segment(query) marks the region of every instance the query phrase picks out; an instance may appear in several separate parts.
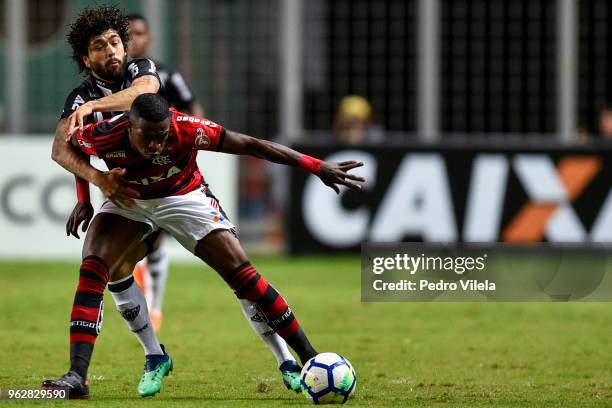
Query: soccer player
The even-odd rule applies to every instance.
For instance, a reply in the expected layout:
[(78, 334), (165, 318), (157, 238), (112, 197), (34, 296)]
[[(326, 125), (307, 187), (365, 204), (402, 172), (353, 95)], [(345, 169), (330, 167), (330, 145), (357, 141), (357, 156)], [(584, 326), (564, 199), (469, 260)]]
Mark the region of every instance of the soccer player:
[[(197, 150), (210, 150), (240, 155), (249, 155), (290, 166), (297, 166), (319, 177), (321, 181), (339, 193), (341, 185), (358, 190), (364, 179), (348, 172), (364, 164), (354, 161), (328, 163), (300, 153), (285, 146), (231, 131), (207, 119), (190, 116), (170, 109), (166, 100), (158, 94), (145, 93), (135, 99), (129, 112), (85, 127), (74, 134), (71, 140), (72, 146), (88, 154), (102, 158), (111, 171), (118, 171), (122, 180), (138, 191), (139, 197), (119, 205), (107, 199), (89, 227), (83, 249), (85, 260), (94, 260), (96, 265), (96, 283), (98, 273), (111, 274), (116, 278), (117, 291), (132, 285), (133, 279), (129, 273), (115, 268), (123, 263), (125, 258), (137, 259), (147, 251), (146, 237), (161, 228), (168, 232), (184, 247), (212, 267), (234, 291), (238, 298), (256, 303), (268, 326), (284, 339), (298, 355), (302, 364), (317, 354), (284, 298), (261, 276), (250, 262), (235, 234), (235, 227), (221, 212), (215, 199), (209, 196), (196, 162)], [(94, 172), (76, 174), (95, 184)]]
[[(203, 108), (195, 98), (190, 88), (180, 72), (171, 69), (158, 60), (153, 60), (157, 67), (157, 71), (166, 92), (165, 96), (170, 106), (181, 112), (189, 113), (191, 115), (200, 117), (204, 115)], [(151, 43), (151, 36), (147, 21), (142, 15), (134, 13), (127, 16), (129, 23), (129, 35), (130, 41), (128, 49), (128, 53), (129, 57), (135, 59), (146, 58), (153, 59), (148, 56), (148, 50)]]
[[(128, 28), (126, 20), (117, 8), (103, 5), (84, 10), (71, 25), (67, 37), (73, 51), (73, 58), (81, 71), (90, 74), (83, 82), (69, 94), (56, 130), (52, 157), (69, 170), (79, 169), (83, 171), (92, 168), (87, 161), (68, 148), (65, 139), (66, 135), (84, 122), (92, 122), (113, 116), (128, 109), (135, 97), (143, 92), (159, 92), (161, 83), (152, 60), (143, 59), (134, 60), (127, 64), (124, 46), (128, 39)], [(58, 379), (44, 381), (43, 387), (67, 387), (71, 398), (88, 398), (87, 373), (95, 342), (102, 326), (103, 306), (102, 298), (108, 275), (105, 268), (97, 258), (85, 258), (80, 269), (80, 275), (71, 315), (70, 330), (70, 371)], [(140, 314), (143, 323), (135, 334), (145, 350), (147, 365), (145, 372), (165, 367), (162, 363), (164, 352), (149, 323), (147, 313), (144, 309)], [(87, 181), (77, 178), (77, 192), (78, 202), (67, 223), (66, 232), (78, 236), (79, 225), (85, 231), (93, 215), (93, 209), (89, 200), (89, 185)], [(121, 172), (114, 171), (99, 174), (96, 183), (105, 195), (117, 203), (138, 196), (138, 192), (119, 180)], [(132, 290), (129, 295), (135, 299), (126, 300), (126, 296), (113, 296), (120, 311), (125, 312), (126, 305), (137, 304), (142, 294)], [(134, 313), (121, 313), (129, 326)], [(136, 260), (128, 260), (126, 269), (132, 267)]]
[[(163, 234), (162, 232), (153, 244), (153, 251), (147, 255), (146, 261), (140, 261), (134, 272), (134, 277), (136, 281), (143, 290), (147, 299), (151, 321), (155, 331), (159, 330), (162, 324), (162, 304), (168, 276), (168, 257), (162, 246)], [(180, 73), (170, 69), (158, 60), (154, 60), (161, 81), (165, 89), (165, 96), (170, 106), (175, 108), (179, 111), (195, 116), (204, 116), (203, 108), (194, 97), (193, 93)], [(151, 41), (151, 36), (146, 18), (139, 14), (131, 14), (127, 16), (129, 23), (129, 31), (130, 41), (127, 54), (133, 59), (148, 58), (148, 51)]]
[[(120, 177), (124, 170), (112, 169), (107, 172), (98, 172), (66, 142), (66, 136), (85, 124), (111, 117), (116, 113), (128, 110), (135, 97), (145, 92), (156, 92), (161, 89), (154, 62), (147, 59), (136, 59), (127, 64), (124, 45), (128, 39), (128, 22), (116, 7), (102, 5), (84, 10), (72, 24), (67, 37), (73, 51), (73, 58), (81, 71), (90, 75), (69, 94), (60, 120), (57, 125), (52, 154), (53, 159), (69, 171), (78, 175), (86, 174), (111, 202), (121, 206), (140, 194)], [(71, 315), (70, 332), (70, 370), (60, 378), (43, 381), (43, 387), (67, 387), (71, 398), (88, 398), (87, 373), (95, 342), (102, 326), (103, 292), (110, 278), (109, 289), (124, 320), (143, 346), (147, 361), (144, 374), (138, 389), (141, 395), (151, 395), (159, 391), (161, 384), (160, 374), (170, 369), (165, 354), (152, 329), (146, 305), (141, 306), (144, 296), (138, 288), (117, 282), (111, 272), (121, 269), (124, 276), (130, 274), (139, 258), (124, 257), (121, 265), (103, 265), (98, 259), (84, 256), (80, 270), (80, 275)], [(299, 390), (299, 367), (282, 339), (273, 333), (257, 319), (258, 311), (254, 302), (243, 300), (240, 304), (249, 323), (276, 357), (285, 385), (295, 391)], [(82, 231), (86, 230), (93, 215), (93, 208), (89, 201), (89, 186), (87, 181), (81, 179), (77, 184), (78, 202), (67, 223), (67, 233), (79, 238), (78, 231), (82, 222)], [(156, 236), (152, 236), (147, 241), (149, 246)]]

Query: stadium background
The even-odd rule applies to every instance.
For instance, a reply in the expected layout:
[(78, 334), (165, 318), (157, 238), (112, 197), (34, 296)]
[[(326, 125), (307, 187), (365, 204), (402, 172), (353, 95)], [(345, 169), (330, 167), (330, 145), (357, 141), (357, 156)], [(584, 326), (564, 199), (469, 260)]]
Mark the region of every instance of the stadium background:
[[(328, 146), (335, 150), (359, 147), (360, 151), (391, 144), (408, 152), (411, 145), (425, 143), (434, 146), (496, 146), (501, 152), (510, 145), (525, 149), (534, 146), (569, 148), (591, 145), (591, 153), (605, 149), (604, 137), (598, 137), (600, 114), (612, 94), (607, 75), (611, 53), (607, 51), (611, 33), (605, 23), (612, 10), (606, 1), (393, 1), (309, 1), (307, 6), (296, 0), (224, 1), (150, 1), (121, 1), (126, 12), (139, 12), (149, 18), (153, 37), (151, 54), (181, 71), (210, 117), (232, 129), (290, 144)], [(96, 2), (76, 1), (3, 1), (0, 54), (0, 130), (3, 140), (18, 143), (26, 138), (46, 139), (53, 130), (66, 93), (79, 82), (64, 36), (65, 25), (85, 6)], [(253, 159), (243, 158), (228, 165), (229, 185), (230, 192), (221, 195), (232, 218), (240, 223), (243, 239), (256, 252), (281, 253), (291, 241), (292, 224), (301, 218), (300, 204), (289, 202), (289, 172)], [(360, 95), (369, 102), (372, 114), (362, 141), (345, 142), (334, 129), (343, 96)], [(19, 224), (10, 210), (19, 199), (19, 187), (7, 192), (12, 179), (5, 174), (3, 196), (3, 227)], [(601, 212), (605, 196), (599, 191), (577, 214), (588, 230)], [(46, 224), (59, 228), (61, 216), (71, 208), (60, 203), (49, 211), (56, 216)], [(50, 202), (67, 203), (68, 186), (64, 184), (59, 196), (51, 195)], [(409, 231), (398, 239), (428, 239), (422, 232)], [(605, 164), (593, 177), (609, 181), (609, 168)], [(514, 200), (509, 207), (518, 208), (523, 197)], [(577, 236), (555, 240), (593, 240)], [(342, 205), (358, 207), (348, 197)], [(451, 187), (454, 195), (468, 186)], [(462, 219), (461, 209), (453, 208), (457, 219)], [(449, 175), (456, 170), (447, 162)], [(370, 189), (382, 189), (379, 181)]]
[[(359, 157), (369, 165), (363, 170), (370, 178), (363, 195), (324, 193), (302, 174), (249, 158), (231, 159), (207, 158), (209, 180), (238, 225), (246, 247), (278, 283), (328, 350), (343, 347), (362, 375), (361, 404), (404, 404), (406, 399), (421, 403), (529, 405), (594, 404), (610, 401), (609, 374), (598, 364), (609, 348), (604, 341), (612, 322), (605, 305), (366, 305), (359, 303), (359, 243), (364, 240), (486, 241), (543, 241), (550, 246), (569, 242), (584, 247), (612, 242), (611, 145), (600, 127), (601, 112), (612, 96), (608, 72), (612, 63), (611, 5), (606, 0), (256, 0), (137, 0), (118, 2), (127, 11), (146, 15), (153, 34), (151, 54), (182, 72), (209, 117), (232, 129), (295, 146), (322, 157)], [(63, 351), (65, 340), (63, 329), (74, 279), (65, 269), (76, 269), (82, 241), (65, 238), (64, 221), (74, 202), (73, 179), (49, 159), (52, 134), (67, 93), (80, 82), (64, 37), (65, 25), (92, 1), (1, 0), (0, 39), (0, 259), (0, 286), (6, 288), (0, 310), (8, 311), (0, 321), (6, 365), (16, 368), (0, 382), (32, 387), (38, 376), (52, 374), (63, 358), (55, 355), (39, 367), (32, 363), (47, 355), (36, 349), (39, 339), (20, 326), (21, 319), (32, 319), (32, 327), (53, 332), (48, 344)], [(197, 269), (179, 264), (169, 284), (166, 337), (181, 338), (184, 313), (190, 313), (189, 323), (211, 316), (191, 311), (198, 307)], [(348, 143), (337, 130), (341, 100), (349, 94), (365, 97), (373, 112), (360, 141)], [(109, 355), (125, 341), (138, 356), (138, 349), (111, 310), (107, 319), (117, 337), (105, 336), (100, 354)], [(253, 345), (223, 331), (209, 338), (196, 331), (188, 343), (192, 346), (224, 341), (244, 351)], [(183, 392), (188, 397), (198, 392), (212, 399), (243, 395), (222, 385), (206, 384)], [(266, 383), (278, 386), (278, 380), (249, 381), (261, 399), (283, 398), (282, 390), (268, 392)], [(101, 379), (98, 397), (131, 396), (129, 387), (114, 389)], [(96, 359), (101, 377), (121, 378), (132, 371), (113, 372), (113, 363)], [(206, 289), (210, 310), (222, 310), (233, 301)], [(227, 325), (253, 342), (242, 321), (209, 320), (216, 327)], [(41, 321), (36, 301), (13, 306), (28, 293), (54, 312)], [(200, 375), (198, 361), (216, 357), (208, 351), (184, 368), (186, 375)], [(544, 211), (534, 219), (518, 217), (533, 203)], [(446, 346), (460, 336), (471, 345), (455, 353)], [(248, 375), (255, 377), (270, 362), (259, 356)], [(243, 367), (231, 361), (225, 374), (229, 382)], [(178, 248), (173, 248), (173, 260), (190, 259)], [(318, 309), (330, 307), (336, 319), (321, 316)], [(223, 289), (208, 276), (203, 288)], [(394, 355), (398, 351), (411, 354), (409, 364)], [(205, 367), (206, 379), (219, 376), (213, 368)], [(35, 291), (38, 276), (49, 291)], [(324, 256), (346, 254), (334, 261)], [(46, 262), (58, 258), (70, 263)], [(514, 342), (518, 332), (526, 338)]]

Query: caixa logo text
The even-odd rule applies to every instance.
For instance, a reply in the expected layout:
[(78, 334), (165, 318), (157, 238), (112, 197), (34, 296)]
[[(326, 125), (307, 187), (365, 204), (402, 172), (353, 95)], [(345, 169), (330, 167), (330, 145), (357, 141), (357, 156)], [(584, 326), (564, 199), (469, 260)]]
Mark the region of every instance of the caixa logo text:
[(13, 224), (25, 226), (34, 224), (42, 218), (57, 224), (64, 224), (74, 204), (74, 178), (69, 175), (61, 175), (47, 179), (30, 173), (22, 173), (10, 176), (0, 182), (0, 216)]
[[(612, 195), (610, 173), (611, 163), (605, 161), (605, 155), (574, 153), (557, 154), (512, 152), (415, 152), (403, 154), (394, 164), (389, 157), (371, 152), (354, 150), (338, 152), (324, 159), (330, 161), (360, 160), (366, 165), (354, 172), (366, 177), (364, 192), (359, 194), (361, 204), (346, 206), (342, 197), (334, 194), (315, 177), (309, 177), (304, 187), (300, 210), (306, 230), (317, 241), (332, 248), (356, 246), (364, 241), (385, 242), (397, 242), (407, 238), (435, 242), (540, 242), (612, 242)], [(382, 180), (376, 174), (383, 169), (391, 178)]]

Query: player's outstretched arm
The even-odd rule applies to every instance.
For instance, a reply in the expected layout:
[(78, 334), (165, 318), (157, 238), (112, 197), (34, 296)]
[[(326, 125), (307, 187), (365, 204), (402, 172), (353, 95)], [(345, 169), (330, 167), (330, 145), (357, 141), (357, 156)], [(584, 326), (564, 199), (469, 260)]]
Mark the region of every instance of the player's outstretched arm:
[(83, 127), (84, 119), (93, 112), (120, 112), (129, 110), (135, 98), (144, 93), (155, 93), (159, 90), (160, 84), (159, 80), (156, 76), (150, 75), (147, 75), (136, 78), (132, 83), (130, 87), (118, 92), (100, 99), (88, 101), (72, 113), (68, 118), (69, 123), (65, 135), (65, 139), (69, 140), (74, 131)]
[(296, 151), (286, 146), (273, 142), (257, 138), (231, 131), (226, 129), (225, 138), (223, 142), (222, 151), (228, 153), (244, 155), (250, 155), (268, 160), (268, 161), (291, 166), (297, 166), (317, 176), (328, 186), (339, 194), (340, 190), (339, 185), (343, 185), (353, 189), (361, 189), (360, 183), (365, 181), (365, 178), (349, 173), (349, 170), (363, 166), (363, 162), (351, 161), (347, 161), (339, 163), (329, 162), (325, 162)]

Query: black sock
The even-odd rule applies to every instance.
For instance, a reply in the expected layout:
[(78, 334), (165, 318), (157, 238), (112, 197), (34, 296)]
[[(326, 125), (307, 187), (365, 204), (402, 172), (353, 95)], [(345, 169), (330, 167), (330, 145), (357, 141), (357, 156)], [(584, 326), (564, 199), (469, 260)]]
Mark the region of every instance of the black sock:
[(305, 334), (300, 327), (294, 334), (289, 337), (285, 339), (287, 343), (298, 355), (303, 366), (310, 358), (311, 358), (317, 355), (317, 352), (311, 344)]
[(91, 358), (93, 350), (94, 345), (92, 343), (82, 342), (76, 342), (70, 344), (70, 358), (71, 364), (70, 371), (74, 371), (78, 373), (83, 379), (87, 379), (87, 372), (88, 368)]
[(80, 268), (79, 280), (71, 313), (70, 330), (70, 350), (71, 370), (76, 372), (85, 379), (95, 342), (102, 326), (103, 318), (103, 294), (109, 278), (109, 273), (105, 261), (95, 256), (89, 256), (84, 258)]

